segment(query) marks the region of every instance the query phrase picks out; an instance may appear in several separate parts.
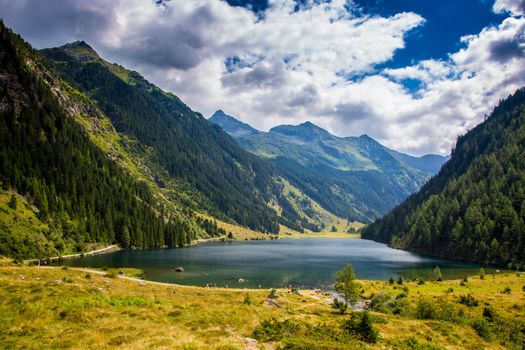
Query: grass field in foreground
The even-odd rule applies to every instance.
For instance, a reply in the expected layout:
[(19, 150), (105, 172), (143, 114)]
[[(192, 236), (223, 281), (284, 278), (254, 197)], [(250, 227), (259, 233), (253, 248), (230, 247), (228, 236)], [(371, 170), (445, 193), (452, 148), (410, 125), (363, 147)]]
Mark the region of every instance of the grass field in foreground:
[[(114, 273), (104, 276), (72, 269), (0, 266), (0, 345), (8, 349), (58, 349), (63, 348), (186, 349), (355, 349), (372, 348), (421, 349), (521, 349), (525, 316), (524, 293), (525, 275), (510, 274), (471, 278), (463, 287), (460, 280), (437, 282), (393, 284), (381, 281), (360, 281), (363, 297), (382, 301), (377, 303), (380, 312), (370, 312), (379, 333), (379, 342), (371, 345), (346, 336), (345, 344), (333, 340), (333, 334), (341, 334), (341, 324), (350, 314), (339, 315), (331, 308), (329, 296), (311, 291), (301, 291), (299, 296), (287, 290), (278, 290), (277, 307), (267, 301), (268, 290), (238, 290), (153, 284), (121, 279)], [(261, 330), (261, 322), (271, 320), (268, 335), (255, 342), (247, 339), (256, 329)], [(288, 334), (285, 327), (275, 327), (285, 320), (300, 326), (301, 333)], [(459, 303), (460, 297), (469, 294), (474, 297), (479, 305), (468, 307)], [(490, 308), (492, 318), (489, 322), (483, 315), (485, 308)], [(392, 313), (396, 306), (402, 311), (396, 316)], [(422, 315), (431, 319), (417, 319)]]

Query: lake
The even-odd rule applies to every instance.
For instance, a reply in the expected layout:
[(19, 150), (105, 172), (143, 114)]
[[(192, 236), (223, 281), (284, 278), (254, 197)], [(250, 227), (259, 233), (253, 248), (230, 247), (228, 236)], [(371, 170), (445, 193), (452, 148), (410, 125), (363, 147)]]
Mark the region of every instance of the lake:
[[(82, 267), (133, 267), (142, 269), (145, 273), (145, 278), (150, 280), (188, 285), (204, 286), (208, 283), (213, 283), (218, 286), (258, 288), (285, 287), (290, 285), (302, 288), (320, 288), (329, 289), (335, 279), (335, 273), (347, 264), (352, 263), (359, 279), (369, 279), (386, 280), (391, 277), (409, 279), (420, 277), (430, 277), (436, 265), (440, 267), (444, 278), (459, 278), (479, 272), (480, 265), (426, 257), (405, 251), (393, 249), (384, 244), (362, 239), (339, 238), (315, 238), (295, 239), (285, 238), (280, 240), (205, 243), (185, 248), (145, 250), (121, 250), (113, 253), (64, 261), (64, 265)], [(182, 266), (186, 272), (173, 272), (177, 266)], [(239, 283), (239, 278), (245, 279), (245, 283)]]

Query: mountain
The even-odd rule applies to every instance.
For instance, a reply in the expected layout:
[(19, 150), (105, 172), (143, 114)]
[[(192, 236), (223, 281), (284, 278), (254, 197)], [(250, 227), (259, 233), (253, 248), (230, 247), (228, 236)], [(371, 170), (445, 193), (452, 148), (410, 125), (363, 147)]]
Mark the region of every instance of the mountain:
[(147, 184), (126, 171), (92, 140), (81, 123), (74, 115), (90, 115), (94, 122), (103, 121), (103, 116), (87, 98), (58, 79), (48, 63), (24, 41), (0, 22), (0, 165), (0, 254), (17, 258), (46, 257), (77, 251), (82, 251), (91, 246), (118, 242), (125, 247), (146, 247), (179, 246), (187, 244), (196, 233), (197, 228), (187, 216), (165, 211)]
[(222, 110), (218, 110), (208, 119), (213, 123), (219, 125), (223, 128), (223, 130), (234, 137), (237, 137), (259, 133), (260, 132), (249, 125), (238, 120), (226, 114)]
[[(364, 222), (368, 222), (385, 213), (420, 187), (433, 175), (438, 167), (446, 161), (445, 157), (431, 155), (417, 158), (388, 149), (366, 135), (358, 137), (337, 137), (310, 122), (306, 122), (299, 125), (282, 125), (274, 127), (268, 132), (260, 132), (230, 116), (223, 116), (223, 112), (217, 111), (209, 120), (221, 126), (229, 133), (235, 125), (231, 134), (244, 149), (271, 162), (291, 184), (317, 202), (324, 208), (338, 216)], [(242, 126), (242, 130), (251, 130), (244, 133), (237, 132)]]
[(203, 211), (222, 219), (230, 219), (242, 225), (264, 232), (278, 232), (278, 217), (275, 211), (267, 205), (276, 191), (272, 172), (265, 162), (241, 149), (231, 137), (210, 123), (198, 113), (194, 112), (177, 97), (160, 89), (143, 78), (139, 73), (127, 70), (121, 66), (104, 61), (86, 42), (75, 42), (56, 48), (46, 49), (41, 51), (51, 62), (62, 78), (70, 85), (93, 101), (108, 118), (118, 134), (126, 140), (122, 147), (128, 150), (133, 158), (139, 158), (159, 187), (167, 188), (163, 192), (170, 200), (199, 211)]
[(406, 249), (430, 255), (517, 268), (523, 268), (525, 264), (525, 88), (522, 88), (500, 103), (486, 120), (463, 136), (459, 137), (450, 159), (442, 168), (440, 172), (416, 193), (381, 219), (368, 226), (363, 232), (363, 237), (387, 243), (397, 248)]

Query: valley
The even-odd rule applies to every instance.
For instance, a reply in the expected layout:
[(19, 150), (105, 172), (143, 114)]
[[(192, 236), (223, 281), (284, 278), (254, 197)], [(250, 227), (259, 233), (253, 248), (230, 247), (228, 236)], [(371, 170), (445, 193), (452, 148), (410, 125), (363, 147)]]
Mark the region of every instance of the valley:
[[(402, 349), (423, 350), (460, 349), (523, 349), (525, 345), (525, 212), (525, 7), (505, 0), (437, 3), (336, 1), (279, 1), (231, 0), (173, 1), (11, 2), (0, 0), (0, 349), (212, 349), (275, 350)], [(460, 4), (469, 9), (470, 19), (446, 13)]]

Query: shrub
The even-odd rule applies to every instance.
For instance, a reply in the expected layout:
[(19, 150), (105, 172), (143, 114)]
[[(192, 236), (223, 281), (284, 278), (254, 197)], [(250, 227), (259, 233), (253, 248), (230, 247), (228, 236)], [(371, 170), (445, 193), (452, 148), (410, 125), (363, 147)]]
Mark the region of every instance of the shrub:
[(485, 277), (485, 272), (484, 268), (480, 268), (480, 273), (479, 271), (480, 279), (484, 279)]
[(343, 328), (349, 333), (355, 336), (359, 339), (366, 342), (371, 343), (376, 343), (378, 339), (378, 332), (374, 327), (371, 319), (367, 311), (361, 312), (363, 313), (353, 312), (352, 314), (348, 319), (343, 322)]
[(250, 294), (246, 293), (243, 301), (243, 304), (247, 305), (251, 305), (251, 299)]
[(418, 319), (436, 319), (437, 317), (437, 313), (436, 309), (434, 305), (431, 301), (421, 298), (420, 298), (417, 303), (415, 313), (415, 317)]
[(89, 279), (91, 279), (92, 275), (91, 277), (91, 274), (87, 273), (86, 274), (84, 277), (84, 278)]
[(381, 293), (372, 296), (371, 298), (370, 309), (374, 311), (385, 313), (388, 313), (390, 310), (387, 305), (387, 303), (391, 300), (391, 296), (388, 294), (383, 292), (379, 292)]
[(403, 280), (401, 276), (400, 276), (397, 281), (397, 284), (402, 285), (403, 284)]
[(393, 277), (390, 277), (388, 281), (389, 284), (392, 285), (396, 282), (394, 280)]
[(339, 314), (343, 315), (347, 309), (347, 307), (348, 307), (346, 303), (335, 298), (332, 304), (332, 308), (336, 310)]
[(511, 292), (511, 288), (507, 286), (500, 292), (503, 294), (510, 294)]
[(477, 333), (480, 337), (486, 340), (490, 340), (490, 329), (488, 324), (486, 320), (482, 319), (477, 319), (472, 322), (472, 327)]
[(479, 303), (471, 294), (466, 294), (468, 295), (461, 295), (459, 299), (459, 303), (467, 306), (468, 307), (476, 307), (480, 304)]
[(422, 277), (418, 277), (417, 280), (417, 284), (420, 285), (424, 285), (425, 282), (423, 278)]
[(484, 308), (483, 312), (483, 316), (487, 321), (492, 322), (494, 321), (495, 315), (494, 310), (489, 306), (488, 306)]
[(453, 293), (454, 291), (455, 290), (451, 287), (449, 288), (444, 292), (449, 293)]
[(269, 341), (280, 341), (283, 337), (295, 334), (299, 331), (300, 327), (297, 323), (287, 320), (280, 322), (275, 319), (263, 321), (260, 326), (257, 327), (252, 334), (254, 338), (264, 342)]

